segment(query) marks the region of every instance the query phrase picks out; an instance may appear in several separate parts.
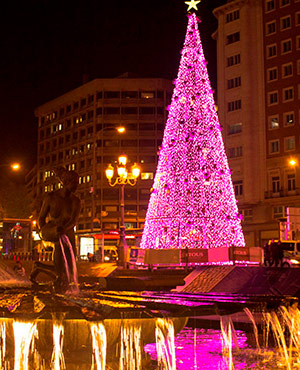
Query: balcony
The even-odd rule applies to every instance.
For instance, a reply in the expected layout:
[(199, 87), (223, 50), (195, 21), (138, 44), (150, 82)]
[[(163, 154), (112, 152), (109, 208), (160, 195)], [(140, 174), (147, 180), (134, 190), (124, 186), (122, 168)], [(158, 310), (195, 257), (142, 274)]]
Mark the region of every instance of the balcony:
[(290, 197), (298, 195), (300, 195), (300, 188), (296, 188), (295, 190), (290, 190), (290, 191), (286, 189), (280, 189), (280, 191), (279, 192), (267, 191), (265, 193), (265, 199), (279, 198), (286, 197)]

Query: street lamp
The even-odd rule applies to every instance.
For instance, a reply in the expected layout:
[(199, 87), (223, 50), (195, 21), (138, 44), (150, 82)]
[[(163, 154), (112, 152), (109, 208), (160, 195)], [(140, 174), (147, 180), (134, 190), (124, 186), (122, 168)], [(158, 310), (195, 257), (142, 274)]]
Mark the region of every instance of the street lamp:
[(91, 190), (92, 196), (92, 214), (91, 231), (93, 234), (94, 228), (95, 207), (95, 193), (96, 185), (97, 165), (97, 159), (96, 155), (97, 143), (97, 139), (99, 135), (99, 134), (103, 134), (104, 131), (108, 130), (117, 131), (117, 133), (122, 134), (126, 132), (126, 128), (123, 126), (118, 126), (110, 125), (112, 126), (107, 126), (98, 131), (98, 135), (95, 138), (93, 145), (93, 168), (92, 183), (93, 185)]
[(124, 189), (126, 184), (132, 186), (136, 185), (137, 179), (140, 174), (140, 169), (135, 162), (131, 169), (131, 173), (128, 173), (127, 164), (127, 155), (121, 155), (118, 159), (117, 172), (118, 176), (113, 180), (114, 174), (114, 168), (110, 163), (105, 172), (107, 178), (110, 186), (115, 187), (113, 186), (120, 185), (121, 187), (121, 193), (120, 214), (121, 218), (120, 233), (120, 238), (118, 246), (118, 254), (119, 256), (118, 265), (125, 267), (126, 265), (127, 256), (128, 248), (125, 236), (124, 198)]

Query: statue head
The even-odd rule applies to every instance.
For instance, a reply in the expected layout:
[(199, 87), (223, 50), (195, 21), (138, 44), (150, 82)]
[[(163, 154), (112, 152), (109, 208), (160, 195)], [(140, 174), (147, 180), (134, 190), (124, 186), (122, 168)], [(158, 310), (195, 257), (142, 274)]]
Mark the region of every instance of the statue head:
[(75, 192), (78, 186), (79, 182), (79, 176), (77, 172), (72, 170), (70, 171), (66, 169), (63, 167), (59, 167), (53, 171), (55, 172), (55, 173), (58, 178), (59, 178), (63, 185), (63, 187), (71, 192)]

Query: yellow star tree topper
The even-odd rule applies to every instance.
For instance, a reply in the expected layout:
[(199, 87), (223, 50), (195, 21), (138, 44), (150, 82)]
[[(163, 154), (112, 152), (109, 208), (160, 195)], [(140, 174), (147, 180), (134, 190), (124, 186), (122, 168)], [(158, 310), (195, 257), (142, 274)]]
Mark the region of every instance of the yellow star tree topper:
[(192, 0), (188, 1), (184, 1), (186, 2), (184, 3), (188, 5), (188, 7), (187, 11), (190, 11), (192, 9), (198, 10), (197, 5), (197, 4), (201, 2), (201, 0)]

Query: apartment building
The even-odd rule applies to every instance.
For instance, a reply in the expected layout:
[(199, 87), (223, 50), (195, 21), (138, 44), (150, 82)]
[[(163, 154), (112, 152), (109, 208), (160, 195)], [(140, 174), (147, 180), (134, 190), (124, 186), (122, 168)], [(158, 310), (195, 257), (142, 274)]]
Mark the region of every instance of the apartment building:
[[(141, 175), (135, 186), (125, 186), (125, 222), (126, 228), (143, 228), (151, 187), (156, 169), (158, 148), (161, 144), (167, 114), (166, 107), (171, 98), (172, 86), (170, 81), (162, 79), (148, 79), (132, 78), (126, 74), (117, 78), (109, 79), (96, 79), (85, 84), (36, 108), (35, 113), (38, 121), (37, 196), (41, 198), (45, 192), (54, 190), (58, 185), (52, 171), (59, 165), (64, 165), (70, 170), (76, 170), (80, 177), (77, 194), (81, 197), (82, 208), (77, 228), (78, 233), (86, 233), (107, 229), (118, 229), (120, 225), (120, 186), (110, 187), (105, 176), (105, 170), (109, 164), (115, 164), (119, 155), (124, 154), (128, 155), (129, 168), (136, 162), (141, 168)], [(124, 134), (119, 134), (115, 128), (123, 125), (126, 129)]]
[(300, 160), (299, 150), (300, 146), (300, 132), (299, 119), (300, 109), (300, 0), (233, 0), (214, 10), (214, 14), (218, 20), (218, 28), (214, 35), (217, 40), (218, 98), (219, 116), (223, 129), (224, 140), (229, 160), (238, 206), (244, 217), (243, 226), (247, 245), (262, 245), (266, 239), (279, 238), (279, 221), (284, 219), (286, 207), (300, 207), (300, 174), (299, 170)]

